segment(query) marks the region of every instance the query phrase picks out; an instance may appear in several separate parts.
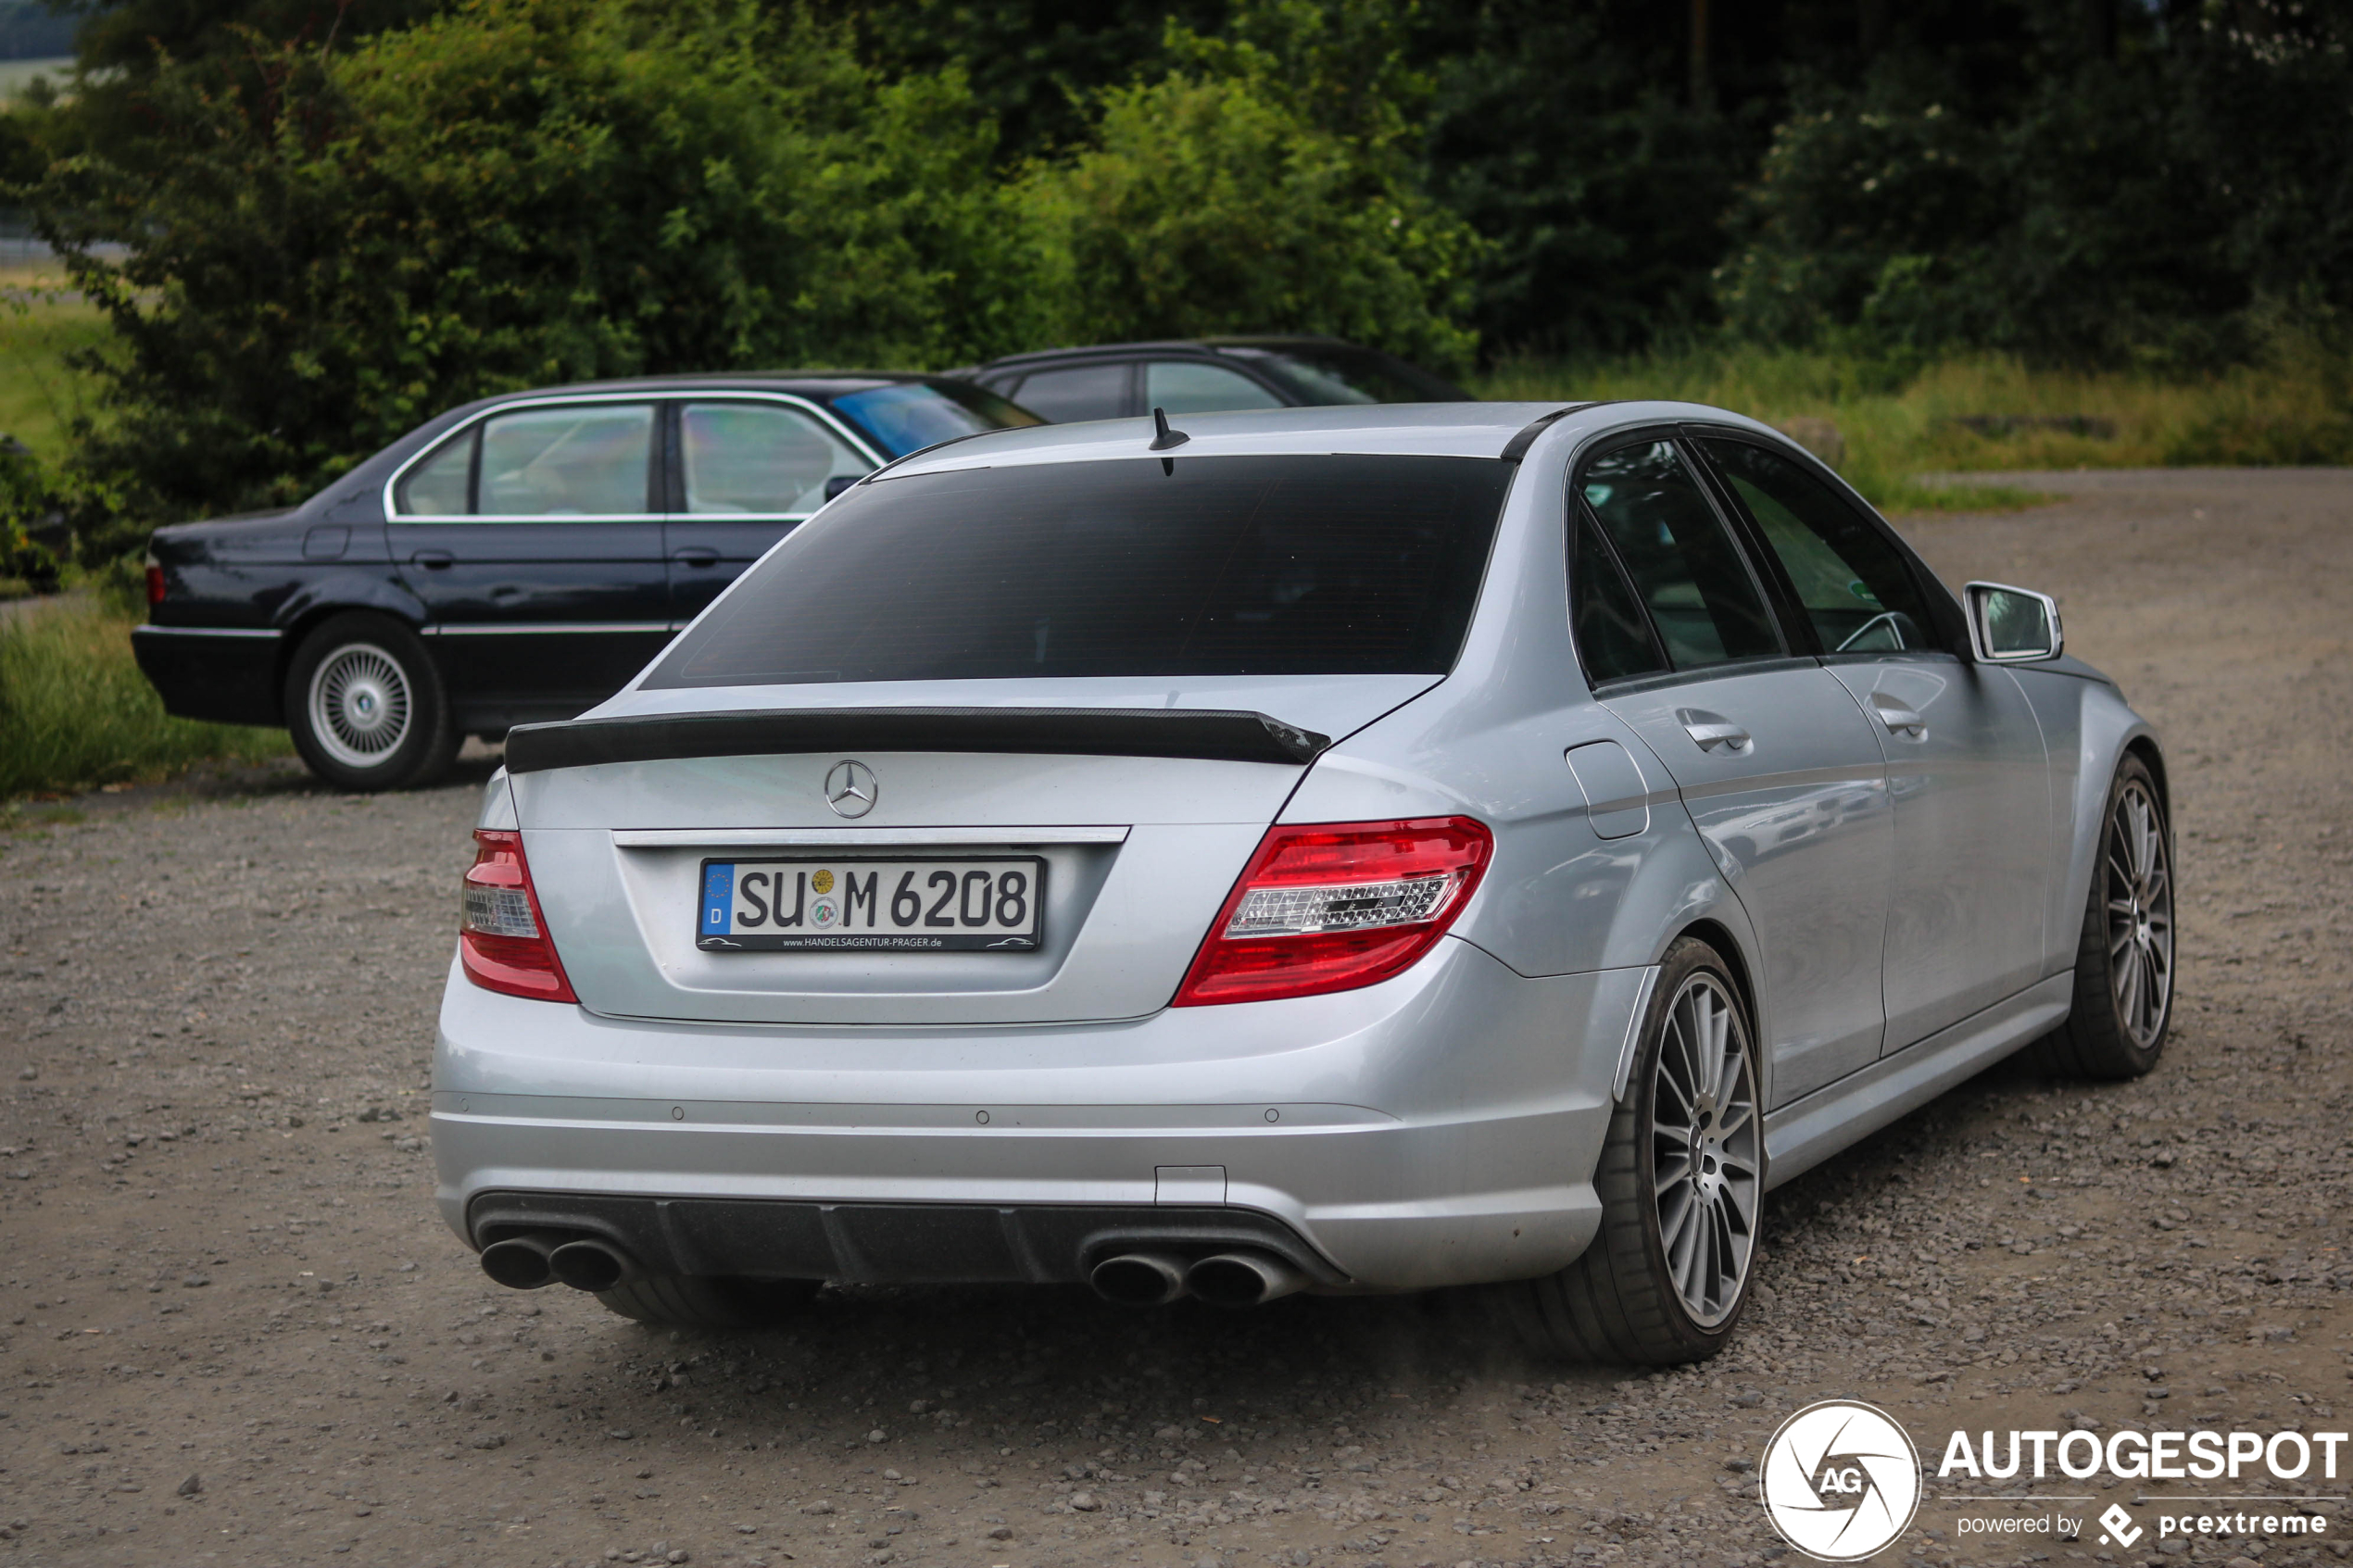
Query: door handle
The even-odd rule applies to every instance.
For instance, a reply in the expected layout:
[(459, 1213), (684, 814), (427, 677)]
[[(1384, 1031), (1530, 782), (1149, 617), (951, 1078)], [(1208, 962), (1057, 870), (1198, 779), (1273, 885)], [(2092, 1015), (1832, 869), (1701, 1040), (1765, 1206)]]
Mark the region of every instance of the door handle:
[(1885, 728), (1891, 734), (1906, 735), (1914, 740), (1925, 740), (1927, 734), (1926, 721), (1920, 714), (1882, 694), (1873, 693), (1871, 706)]
[(411, 564), (434, 571), (445, 570), (455, 564), (455, 557), (449, 551), (429, 549), (415, 551), (409, 558)]
[(1694, 743), (1705, 752), (1712, 752), (1719, 748), (1733, 754), (1743, 752), (1752, 745), (1752, 737), (1744, 728), (1715, 713), (1701, 709), (1684, 709), (1677, 711), (1676, 718)]
[(699, 546), (681, 548), (673, 553), (671, 558), (680, 565), (698, 568), (706, 568), (716, 565), (721, 558), (720, 552), (713, 548)]

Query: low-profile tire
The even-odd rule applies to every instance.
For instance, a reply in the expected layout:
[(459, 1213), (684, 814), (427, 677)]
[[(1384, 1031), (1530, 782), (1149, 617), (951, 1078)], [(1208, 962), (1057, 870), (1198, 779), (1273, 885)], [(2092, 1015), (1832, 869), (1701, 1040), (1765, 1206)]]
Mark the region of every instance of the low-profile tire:
[(322, 621), (299, 646), (288, 668), (283, 696), (288, 727), (298, 755), (314, 774), (337, 787), (360, 792), (374, 792), (429, 784), (449, 766), (463, 738), (452, 731), (443, 684), (422, 643), (409, 628), (386, 615), (350, 611)]
[(611, 1289), (596, 1293), (598, 1300), (610, 1311), (651, 1325), (710, 1330), (741, 1330), (769, 1327), (801, 1311), (822, 1286), (816, 1281), (639, 1273)]
[(2172, 844), (2162, 796), (2148, 767), (2139, 756), (2128, 754), (2119, 766), (2108, 792), (2078, 944), (2070, 1012), (2066, 1022), (2038, 1044), (2043, 1066), (2061, 1076), (2113, 1081), (2143, 1076), (2158, 1064), (2169, 1031), (2175, 974)]
[(1615, 1108), (1593, 1181), (1604, 1209), (1600, 1232), (1581, 1256), (1557, 1273), (1504, 1288), (1514, 1317), (1528, 1343), (1540, 1353), (1599, 1364), (1674, 1364), (1709, 1358), (1729, 1342), (1748, 1300), (1766, 1173), (1754, 1035), (1728, 967), (1708, 944), (1687, 937), (1670, 947), (1653, 992), (1625, 1095)]

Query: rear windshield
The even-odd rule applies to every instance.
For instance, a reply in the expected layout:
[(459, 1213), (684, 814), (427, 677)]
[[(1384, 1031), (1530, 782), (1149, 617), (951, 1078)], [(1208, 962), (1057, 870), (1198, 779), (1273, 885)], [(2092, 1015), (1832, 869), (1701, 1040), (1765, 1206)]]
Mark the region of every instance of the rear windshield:
[(1159, 458), (975, 470), (873, 481), (849, 493), (762, 562), (671, 650), (645, 684), (652, 688), (773, 684), (1052, 677), (1443, 672), (1452, 667), (1467, 625), (1513, 466), (1494, 459), (1383, 456), (1178, 458), (1168, 474)]
[(904, 456), (937, 443), (995, 429), (1042, 424), (1042, 420), (1002, 397), (975, 385), (902, 383), (835, 397), (830, 406), (873, 437), (891, 458)]

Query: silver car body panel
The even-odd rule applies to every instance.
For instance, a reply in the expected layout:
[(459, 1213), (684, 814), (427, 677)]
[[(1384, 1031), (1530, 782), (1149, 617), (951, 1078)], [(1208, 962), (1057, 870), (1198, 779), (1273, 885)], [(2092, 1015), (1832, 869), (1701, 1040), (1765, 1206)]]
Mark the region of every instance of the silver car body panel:
[[(1927, 764), (1875, 734), (1871, 694), (1892, 683), (1928, 705), (1929, 734), (1959, 746), (1980, 720), (1893, 666), (1793, 659), (1749, 699), (1755, 756), (1737, 769), (1698, 747), (1675, 712), (1742, 671), (1592, 696), (1568, 628), (1563, 502), (1579, 455), (1627, 429), (1695, 420), (1780, 439), (1751, 420), (1684, 404), (1616, 404), (1571, 410), (1527, 442), (1461, 653), (1446, 676), (1003, 682), (644, 690), (633, 683), (591, 718), (802, 708), (941, 705), (1252, 709), (1333, 738), (1312, 764), (922, 753), (870, 755), (882, 801), (854, 826), (830, 815), (820, 785), (833, 754), (610, 763), (493, 779), (482, 824), (518, 826), (580, 1007), (522, 1000), (451, 979), (440, 1018), (433, 1125), (444, 1216), (469, 1242), (472, 1201), (505, 1191), (994, 1205), (1151, 1204), (1169, 1190), (1277, 1216), (1360, 1290), (1541, 1275), (1574, 1259), (1599, 1223), (1592, 1175), (1657, 963), (1680, 935), (1704, 934), (1738, 967), (1762, 1039), (1771, 1182), (1788, 1180), (2062, 1019), (2106, 785), (2122, 748), (2151, 737), (2112, 685), (2079, 661), (1931, 673), (2007, 683), (1993, 706), (2048, 755), (2039, 772), (2009, 730), (1995, 759), (1956, 749)], [(1473, 815), (1495, 834), (1486, 877), (1435, 949), (1390, 981), (1330, 996), (1209, 1007), (1166, 1006), (1227, 889), (1268, 824)], [(704, 854), (813, 845), (897, 851), (925, 843), (1031, 849), (1051, 862), (1047, 946), (1037, 954), (922, 969), (825, 955), (707, 955), (687, 941), (693, 866)], [(1361, 451), (1492, 458), (1553, 405), (1459, 404), (1193, 416), (1176, 458)], [(1146, 420), (1008, 431), (915, 455), (887, 473), (1133, 458), (1152, 432)], [(1881, 948), (1901, 921), (1981, 948), (1968, 971), (1886, 992), (1927, 1036), (1898, 1045), (1882, 1003)], [(1938, 904), (1930, 890), (1983, 861), (2002, 868), (1987, 889)], [(1918, 798), (1922, 854), (1966, 865), (1906, 864), (1906, 800)], [(1962, 929), (1990, 908), (2013, 917), (1999, 934)]]

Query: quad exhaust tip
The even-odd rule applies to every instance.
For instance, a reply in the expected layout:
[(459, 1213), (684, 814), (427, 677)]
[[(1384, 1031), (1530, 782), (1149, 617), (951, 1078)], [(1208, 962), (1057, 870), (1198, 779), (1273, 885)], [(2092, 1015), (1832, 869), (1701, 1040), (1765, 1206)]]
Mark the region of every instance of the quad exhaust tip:
[(1155, 1251), (1116, 1254), (1101, 1261), (1090, 1272), (1089, 1282), (1100, 1296), (1117, 1304), (1140, 1307), (1165, 1305), (1185, 1295), (1187, 1262), (1183, 1258)]
[(1164, 1306), (1189, 1294), (1214, 1306), (1239, 1308), (1256, 1306), (1303, 1289), (1311, 1283), (1302, 1272), (1279, 1256), (1252, 1249), (1238, 1249), (1192, 1260), (1164, 1252), (1126, 1252), (1104, 1259), (1090, 1271), (1089, 1283), (1101, 1297), (1117, 1304), (1140, 1307)]
[(568, 1239), (561, 1235), (526, 1234), (501, 1239), (484, 1248), (479, 1258), (484, 1272), (497, 1284), (518, 1289), (536, 1289), (557, 1282), (588, 1292), (610, 1290), (634, 1274), (635, 1266), (626, 1255), (603, 1241), (587, 1238)]
[(496, 1242), (483, 1249), (479, 1259), (484, 1272), (497, 1284), (515, 1289), (537, 1289), (549, 1284), (555, 1279), (548, 1259), (552, 1248), (548, 1238), (534, 1236), (519, 1236)]
[(1273, 1254), (1252, 1250), (1237, 1250), (1205, 1257), (1191, 1264), (1184, 1278), (1187, 1290), (1210, 1305), (1232, 1308), (1254, 1307), (1303, 1289), (1310, 1283), (1304, 1273), (1288, 1261)]

